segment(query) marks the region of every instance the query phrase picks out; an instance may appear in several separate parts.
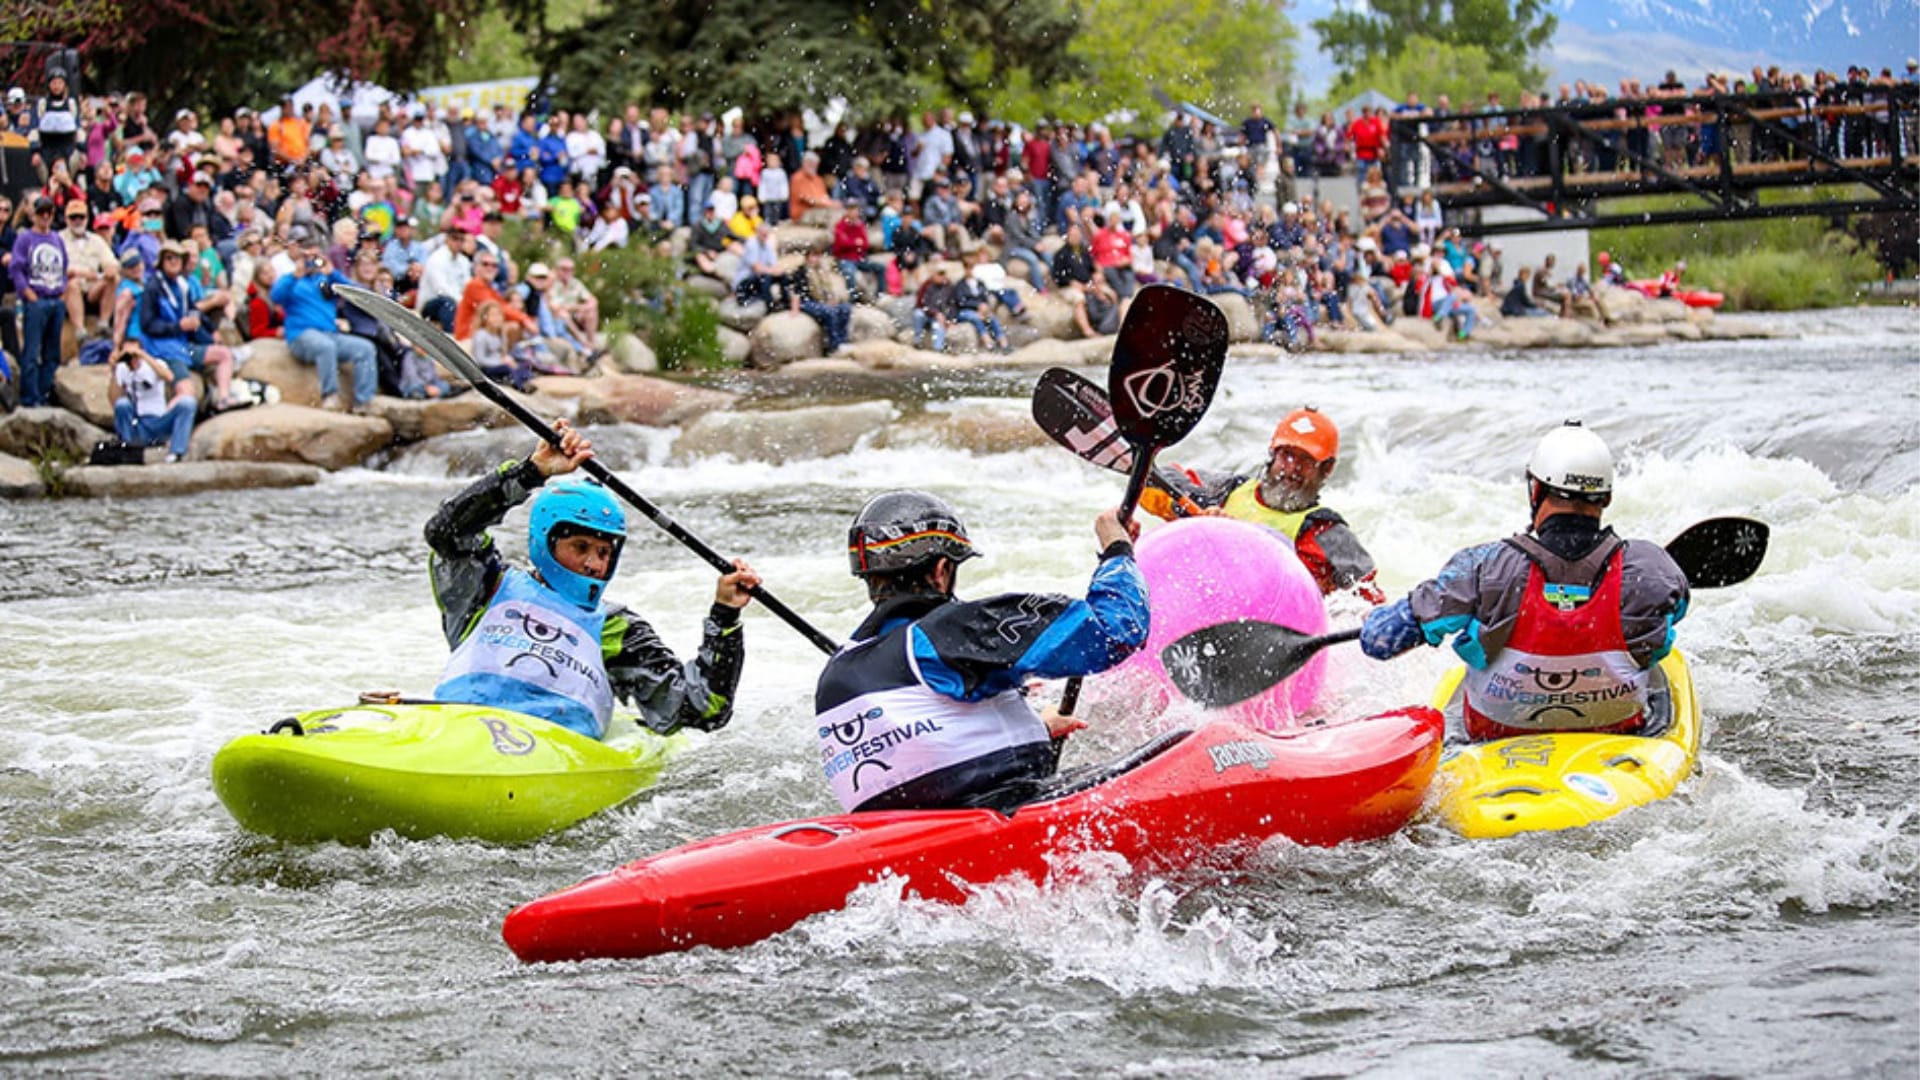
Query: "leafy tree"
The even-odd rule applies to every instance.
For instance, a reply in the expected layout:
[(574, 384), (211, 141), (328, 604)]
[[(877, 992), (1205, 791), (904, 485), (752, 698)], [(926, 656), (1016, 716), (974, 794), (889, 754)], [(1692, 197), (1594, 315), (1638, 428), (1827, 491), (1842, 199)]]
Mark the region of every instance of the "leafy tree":
[(116, 89), (141, 89), (165, 108), (178, 104), (206, 105), (223, 110), (247, 101), (259, 101), (320, 70), (334, 70), (404, 91), (428, 83), (444, 70), (448, 53), (483, 9), (505, 8), (523, 26), (537, 26), (546, 0), (349, 0), (336, 4), (317, 4), (302, 0), (12, 0), (0, 16), (0, 40), (43, 40), (80, 48), (90, 77)]
[(1529, 86), (1539, 84), (1545, 73), (1534, 64), (1534, 56), (1552, 39), (1558, 20), (1550, 11), (1551, 0), (1370, 0), (1367, 8), (1336, 11), (1311, 23), (1344, 80), (1371, 64), (1401, 56), (1416, 38), (1482, 50), (1489, 70), (1510, 73)]
[(1485, 50), (1477, 45), (1457, 45), (1417, 35), (1407, 40), (1398, 54), (1378, 57), (1363, 64), (1359, 69), (1339, 75), (1328, 94), (1330, 102), (1337, 105), (1370, 88), (1402, 102), (1411, 93), (1419, 93), (1423, 102), (1432, 107), (1443, 94), (1455, 110), (1479, 109), (1489, 92), (1497, 92), (1506, 106), (1515, 106), (1521, 90), (1530, 88), (1513, 72), (1497, 68)]
[(675, 107), (695, 103), (721, 109), (737, 105), (756, 118), (841, 97), (869, 115), (936, 98), (985, 109), (992, 89), (1023, 73), (1041, 83), (1068, 80), (1080, 72), (1067, 47), (1079, 25), (1075, 10), (1064, 0), (976, 0), (963, 4), (899, 0), (638, 0), (609, 7), (574, 29), (548, 36), (538, 50), (556, 99), (573, 105), (609, 107), (635, 100)]
[(1157, 113), (1154, 92), (1193, 102), (1236, 121), (1250, 102), (1275, 107), (1291, 76), (1293, 30), (1278, 0), (1083, 0), (1079, 6), (1083, 26), (1068, 48), (1086, 76), (1072, 83), (1037, 84), (1021, 78), (993, 94), (994, 112), (1020, 119), (1051, 115), (1082, 122), (1123, 110)]

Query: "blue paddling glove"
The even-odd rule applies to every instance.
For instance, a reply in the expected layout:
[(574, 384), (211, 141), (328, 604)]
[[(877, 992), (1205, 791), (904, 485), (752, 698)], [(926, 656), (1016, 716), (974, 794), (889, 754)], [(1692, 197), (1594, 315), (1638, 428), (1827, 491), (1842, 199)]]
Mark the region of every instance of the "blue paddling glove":
[(1426, 641), (1426, 637), (1407, 600), (1404, 598), (1392, 604), (1374, 607), (1366, 616), (1361, 631), (1360, 643), (1363, 651), (1368, 657), (1378, 660), (1388, 660)]

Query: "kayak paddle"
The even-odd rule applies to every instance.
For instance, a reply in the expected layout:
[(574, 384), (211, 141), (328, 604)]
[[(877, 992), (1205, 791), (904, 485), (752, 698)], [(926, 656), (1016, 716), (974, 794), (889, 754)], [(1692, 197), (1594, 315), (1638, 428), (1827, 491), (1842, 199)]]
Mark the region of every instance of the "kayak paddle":
[[(450, 338), (436, 326), (389, 297), (355, 286), (335, 285), (334, 292), (431, 355), (437, 361), (464, 377), (481, 393), (550, 445), (559, 447), (560, 437), (547, 423), (487, 377), (477, 364)], [(607, 469), (596, 459), (588, 459), (581, 467), (670, 535), (723, 574), (734, 571), (732, 563)], [(749, 592), (762, 605), (830, 656), (838, 649), (837, 644), (768, 592), (757, 586)]]
[[(1123, 526), (1130, 521), (1158, 450), (1184, 438), (1205, 415), (1217, 387), (1229, 344), (1229, 327), (1223, 311), (1206, 297), (1166, 284), (1152, 284), (1136, 292), (1118, 334), (1109, 371), (1108, 397), (1117, 429), (1132, 449), (1129, 482), (1118, 515)], [(1058, 710), (1069, 716), (1077, 703), (1081, 679), (1069, 679)]]
[[(1210, 709), (1231, 705), (1255, 696), (1294, 674), (1324, 647), (1359, 639), (1359, 628), (1314, 636), (1264, 620), (1240, 619), (1193, 631), (1166, 646), (1161, 656), (1172, 682), (1190, 699)], [(1755, 574), (1766, 552), (1769, 530), (1763, 522), (1740, 518), (1714, 518), (1687, 528), (1666, 547), (1694, 588), (1725, 587), (1745, 580)]]
[[(1032, 413), (1037, 425), (1055, 441), (1096, 466), (1128, 475), (1132, 469), (1133, 453), (1115, 421), (1106, 391), (1079, 374), (1056, 366), (1042, 373), (1032, 397)], [(1155, 465), (1150, 474), (1152, 484), (1169, 493), (1178, 516), (1195, 516), (1202, 509), (1181, 491), (1187, 486)]]

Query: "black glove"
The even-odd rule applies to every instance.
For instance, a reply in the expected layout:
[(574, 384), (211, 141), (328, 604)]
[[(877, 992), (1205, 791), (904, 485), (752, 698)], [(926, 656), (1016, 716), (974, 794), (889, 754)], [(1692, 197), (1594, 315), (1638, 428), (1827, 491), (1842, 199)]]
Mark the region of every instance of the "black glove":
[(329, 279), (321, 281), (320, 288), (321, 295), (328, 300), (338, 300), (337, 296), (336, 283)]

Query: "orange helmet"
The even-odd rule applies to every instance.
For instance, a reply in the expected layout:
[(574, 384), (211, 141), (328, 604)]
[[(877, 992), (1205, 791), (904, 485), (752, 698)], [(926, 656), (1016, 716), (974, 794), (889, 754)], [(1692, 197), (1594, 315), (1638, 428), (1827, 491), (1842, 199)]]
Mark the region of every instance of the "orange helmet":
[(1337, 457), (1339, 440), (1337, 427), (1314, 407), (1308, 406), (1288, 414), (1277, 426), (1270, 442), (1270, 454), (1284, 447), (1296, 448), (1321, 463)]

